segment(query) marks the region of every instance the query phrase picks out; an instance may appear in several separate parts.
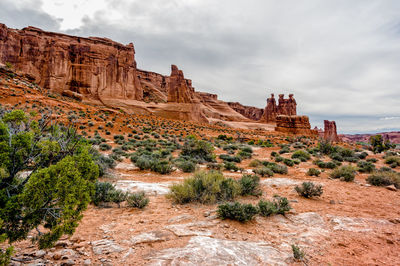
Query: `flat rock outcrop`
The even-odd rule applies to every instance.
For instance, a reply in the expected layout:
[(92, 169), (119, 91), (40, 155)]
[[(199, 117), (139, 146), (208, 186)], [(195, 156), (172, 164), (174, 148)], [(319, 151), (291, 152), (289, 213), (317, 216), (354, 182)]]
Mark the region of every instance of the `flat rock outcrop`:
[(143, 100), (142, 90), (136, 71), (135, 52), (133, 44), (124, 45), (105, 38), (99, 38), (93, 37), (85, 38), (50, 32), (43, 31), (37, 28), (29, 27), (19, 30), (7, 28), (4, 24), (0, 24), (0, 61), (11, 63), (18, 72), (32, 76), (37, 84), (45, 88), (61, 93), (68, 91), (78, 93), (88, 100), (101, 100), (102, 96), (122, 99)]
[(332, 121), (324, 120), (324, 138), (325, 140), (337, 142), (340, 141), (340, 140), (337, 134), (336, 122), (334, 121)]
[(282, 115), (278, 115), (276, 118), (276, 126), (275, 130), (280, 132), (296, 134), (313, 135), (318, 135), (318, 131), (312, 130), (309, 122), (309, 118), (306, 116), (296, 116)]
[(264, 112), (264, 110), (263, 109), (251, 106), (247, 106), (243, 105), (238, 102), (228, 102), (228, 104), (232, 109), (241, 114), (245, 117), (255, 121), (257, 121), (261, 119)]

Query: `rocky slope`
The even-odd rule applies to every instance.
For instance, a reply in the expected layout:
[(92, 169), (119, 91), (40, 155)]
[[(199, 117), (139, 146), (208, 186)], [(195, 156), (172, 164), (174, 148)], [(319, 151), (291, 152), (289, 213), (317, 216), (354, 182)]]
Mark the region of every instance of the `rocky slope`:
[(373, 134), (344, 134), (339, 136), (344, 140), (342, 141), (351, 142), (363, 142), (368, 143), (371, 136), (379, 134), (383, 136), (385, 139), (389, 139), (391, 143), (400, 144), (400, 131), (395, 131), (393, 132), (384, 132)]

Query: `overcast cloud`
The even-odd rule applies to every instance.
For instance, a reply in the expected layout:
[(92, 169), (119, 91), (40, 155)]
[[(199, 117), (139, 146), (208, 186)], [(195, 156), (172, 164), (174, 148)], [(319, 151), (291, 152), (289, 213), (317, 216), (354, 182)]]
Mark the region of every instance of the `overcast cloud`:
[(75, 35), (107, 37), (123, 43), (133, 42), (136, 50), (136, 60), (139, 68), (169, 75), (171, 63), (183, 69), (186, 78), (191, 78), (197, 90), (217, 93), (220, 99), (228, 101), (238, 101), (244, 104), (263, 108), (270, 93), (294, 93), (298, 104), (298, 113), (309, 115), (313, 126), (322, 126), (324, 119), (336, 120), (339, 132), (370, 132), (392, 130), (400, 130), (400, 0), (339, 0), (331, 1), (309, 0), (278, 1), (272, 0), (145, 0), (72, 0), (68, 1), (52, 0), (0, 0), (0, 21), (11, 27), (20, 28), (30, 25), (53, 31), (61, 31)]

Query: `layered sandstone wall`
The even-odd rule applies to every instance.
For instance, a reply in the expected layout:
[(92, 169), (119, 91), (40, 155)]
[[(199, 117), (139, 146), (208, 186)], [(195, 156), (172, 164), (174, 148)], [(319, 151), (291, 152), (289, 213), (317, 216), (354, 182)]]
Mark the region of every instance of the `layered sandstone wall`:
[(313, 135), (317, 136), (319, 132), (315, 130), (311, 130), (311, 127), (308, 116), (300, 116), (278, 115), (276, 118), (276, 126), (275, 130), (280, 132), (296, 134)]
[(41, 86), (58, 92), (71, 91), (82, 95), (86, 98), (99, 100), (102, 96), (127, 99), (142, 100), (142, 91), (136, 71), (135, 52), (133, 44), (125, 45), (103, 38), (84, 38), (43, 31), (33, 27), (29, 27), (19, 30), (7, 28), (4, 24), (0, 24), (0, 63), (10, 62), (18, 72), (30, 75)]
[(241, 104), (238, 102), (228, 102), (228, 104), (232, 109), (241, 114), (245, 117), (255, 121), (257, 121), (261, 119), (264, 112), (264, 110), (260, 108), (249, 106), (245, 106)]

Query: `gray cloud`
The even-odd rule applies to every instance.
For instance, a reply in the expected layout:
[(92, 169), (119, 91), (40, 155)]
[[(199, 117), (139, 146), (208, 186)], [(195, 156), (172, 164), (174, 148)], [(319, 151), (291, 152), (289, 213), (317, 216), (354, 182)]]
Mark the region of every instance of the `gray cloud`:
[[(399, 120), (382, 120), (381, 117), (398, 117), (400, 113), (400, 21), (400, 2), (395, 0), (380, 1), (368, 0), (345, 0), (329, 1), (307, 0), (300, 1), (224, 0), (217, 1), (207, 0), (168, 1), (160, 0), (135, 1), (123, 0), (107, 0), (108, 8), (83, 19), (81, 27), (66, 31), (72, 34), (87, 36), (103, 36), (125, 43), (134, 42), (136, 50), (136, 60), (140, 68), (169, 74), (169, 64), (176, 64), (183, 69), (186, 77), (192, 79), (197, 90), (217, 93), (222, 100), (239, 101), (245, 104), (261, 107), (265, 106), (267, 96), (271, 93), (294, 93), (297, 100), (299, 113), (309, 115), (313, 125), (322, 126), (323, 119), (336, 119), (339, 132), (380, 131), (384, 128), (400, 130)], [(57, 20), (48, 15), (39, 20), (36, 15), (25, 15), (27, 23), (49, 29), (57, 28)], [(5, 22), (12, 24), (19, 20), (9, 17)], [(41, 14), (40, 9), (34, 7), (34, 14)]]
[(42, 3), (40, 0), (25, 1), (21, 1), (17, 4), (18, 1), (8, 0), (1, 0), (0, 5), (0, 23), (5, 23), (8, 27), (17, 28), (22, 28), (31, 25), (51, 31), (55, 31), (59, 29), (60, 24), (60, 20), (40, 10)]

